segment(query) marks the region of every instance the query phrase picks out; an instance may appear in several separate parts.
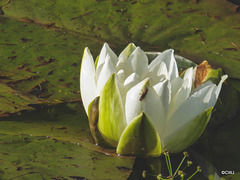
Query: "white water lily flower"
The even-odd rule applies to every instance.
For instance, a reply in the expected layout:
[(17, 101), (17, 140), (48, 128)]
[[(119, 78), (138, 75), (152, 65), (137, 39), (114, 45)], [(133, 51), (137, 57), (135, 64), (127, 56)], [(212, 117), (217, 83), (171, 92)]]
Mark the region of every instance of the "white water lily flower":
[(179, 76), (177, 65), (172, 49), (167, 50), (158, 55), (150, 64), (146, 53), (138, 47), (131, 43), (122, 52), (118, 58), (106, 43), (105, 43), (95, 64), (89, 49), (85, 47), (80, 74), (80, 87), (83, 104), (90, 121), (90, 128), (96, 142), (100, 144), (112, 146), (117, 148), (117, 153), (124, 155), (160, 155), (163, 151), (163, 149), (167, 149), (174, 153), (179, 152), (183, 150), (195, 142), (203, 132), (210, 118), (211, 112), (218, 98), (223, 83), (227, 77), (227, 75), (222, 76), (220, 81), (217, 85), (208, 80), (195, 88), (196, 75), (197, 68), (188, 68), (184, 73), (183, 77)]

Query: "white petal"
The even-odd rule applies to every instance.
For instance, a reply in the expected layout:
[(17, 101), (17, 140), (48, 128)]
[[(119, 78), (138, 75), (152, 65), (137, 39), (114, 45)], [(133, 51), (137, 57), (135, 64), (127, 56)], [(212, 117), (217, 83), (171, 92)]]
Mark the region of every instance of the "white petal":
[(119, 59), (116, 66), (116, 71), (119, 71), (120, 69), (124, 69), (125, 73), (125, 77), (128, 77), (131, 73), (132, 75), (133, 71), (131, 67), (129, 67), (129, 64), (128, 66), (127, 61), (129, 57), (136, 48), (136, 46), (132, 43), (131, 43), (120, 53), (122, 54), (120, 54), (118, 59)]
[(172, 80), (171, 81), (171, 96), (174, 97), (174, 96), (182, 86), (182, 85), (184, 81), (181, 77), (178, 77)]
[(120, 84), (124, 84), (123, 83), (125, 80), (125, 71), (122, 69), (121, 69), (117, 72), (117, 76)]
[(126, 92), (134, 86), (139, 83), (139, 76), (135, 73), (133, 73), (129, 76), (128, 76), (124, 82), (124, 88)]
[[(154, 125), (155, 129), (161, 138), (163, 131), (165, 127), (166, 120), (166, 116), (167, 112), (164, 110), (166, 110), (162, 101), (162, 97), (159, 97), (154, 88), (150, 87), (148, 87), (148, 91), (146, 96), (142, 101), (143, 113), (144, 111), (153, 125)], [(163, 95), (166, 96), (167, 96), (167, 94)]]
[(116, 67), (116, 66), (118, 59), (116, 55), (112, 50), (107, 43), (104, 43), (103, 47), (102, 48), (100, 53), (99, 58), (97, 65), (96, 72), (96, 81), (97, 83), (100, 74), (103, 67), (104, 63), (106, 60), (107, 55), (109, 56), (113, 66)]
[(112, 62), (114, 66), (116, 66), (118, 59), (117, 55), (114, 53), (107, 43), (104, 43), (104, 44), (99, 56), (99, 59), (97, 67), (103, 63), (104, 63), (106, 56), (109, 55)]
[(161, 86), (156, 87), (159, 91), (160, 97), (157, 93), (154, 88), (150, 86), (149, 81), (149, 79), (145, 79), (136, 85), (128, 91), (126, 98), (125, 110), (126, 114), (126, 119), (129, 124), (137, 115), (143, 111), (149, 118), (151, 122), (154, 126), (159, 135), (161, 136), (165, 127), (166, 120), (168, 108), (170, 103), (169, 95), (170, 85), (169, 87), (167, 80), (163, 83), (161, 83), (162, 87), (158, 87)]
[(174, 54), (174, 50), (172, 49), (168, 49), (170, 50), (167, 50), (163, 52), (155, 58), (155, 59), (151, 64), (153, 63), (154, 64), (160, 61), (163, 61), (166, 65), (168, 71), (168, 75), (167, 78), (172, 80), (173, 79), (179, 76), (178, 73), (177, 65), (173, 52)]
[(130, 56), (128, 60), (127, 61), (127, 62), (130, 66), (132, 68), (133, 72), (135, 72), (140, 76), (142, 76), (139, 78), (143, 78), (145, 75), (147, 71), (148, 63), (148, 59), (144, 51), (142, 51), (140, 47), (137, 47), (134, 51)]
[[(152, 115), (156, 114), (156, 117), (152, 117), (153, 121), (157, 121), (152, 123), (156, 125), (156, 129), (160, 137), (164, 136), (163, 135), (166, 124), (166, 122), (170, 106), (171, 98), (171, 88), (170, 84), (168, 80), (166, 80), (157, 84), (153, 87), (155, 90), (158, 96), (157, 98), (153, 97), (155, 100), (152, 99), (153, 102), (156, 101), (158, 102), (151, 105), (150, 106), (151, 102), (150, 100), (148, 104), (148, 106), (150, 110), (149, 110)], [(151, 112), (151, 108), (152, 110), (157, 112)], [(146, 101), (148, 100), (146, 97)], [(154, 108), (154, 105), (155, 106), (157, 107)], [(152, 105), (153, 107), (151, 107)], [(151, 116), (150, 114), (149, 116)]]
[(222, 89), (222, 84), (228, 77), (228, 75), (224, 75), (221, 77), (221, 81), (219, 83), (215, 93), (216, 97), (218, 98), (218, 97), (220, 93), (221, 87)]
[(209, 80), (205, 82), (194, 89), (192, 90), (191, 94), (193, 94), (201, 89), (202, 89), (208, 86), (213, 85), (215, 84), (213, 83)]
[(162, 82), (160, 82), (154, 86), (153, 87), (158, 95), (160, 99), (163, 103), (163, 105), (165, 108), (169, 106), (171, 101), (171, 85), (169, 81), (170, 80), (166, 80)]
[(223, 82), (229, 77), (226, 75), (225, 75), (221, 77), (221, 80), (216, 88), (214, 89), (211, 97), (208, 104), (208, 107), (214, 107), (217, 101), (218, 97), (220, 93), (220, 91), (222, 87)]
[(91, 102), (92, 102), (97, 95), (97, 92), (95, 80), (95, 68), (93, 58), (88, 48), (85, 48), (82, 60), (80, 74), (80, 87), (81, 95), (84, 107), (87, 114), (88, 114), (88, 107), (90, 103)]
[(160, 61), (160, 62), (151, 66), (149, 64), (148, 69), (148, 71), (146, 75), (146, 77), (149, 77), (150, 79), (151, 84), (154, 85), (161, 81), (163, 81), (168, 75), (167, 69), (165, 63)]
[(139, 83), (131, 88), (127, 93), (126, 98), (125, 106), (126, 120), (128, 125), (140, 112), (142, 112), (142, 101), (140, 101), (140, 97), (143, 92), (142, 91), (143, 86), (145, 85), (148, 80), (149, 79), (145, 80), (144, 80)]
[(116, 66), (116, 71), (118, 71), (122, 69), (124, 69), (125, 77), (127, 77), (134, 72), (133, 71), (132, 69), (127, 62), (128, 61), (123, 60), (119, 60)]
[(127, 60), (132, 53), (136, 48), (136, 47), (134, 43), (130, 43), (121, 53), (119, 56), (119, 61), (127, 61)]
[[(161, 53), (149, 64), (148, 68), (151, 69), (155, 66), (161, 63), (162, 61), (163, 63), (163, 60), (160, 55)], [(159, 58), (159, 56), (160, 56), (160, 57)]]
[(164, 137), (166, 137), (176, 130), (177, 129), (183, 126), (189, 121), (193, 119), (198, 115), (207, 109), (208, 104), (209, 103), (204, 101), (204, 98), (207, 97), (209, 92), (211, 93), (212, 89), (216, 86), (214, 85), (210, 85), (196, 92), (189, 97), (173, 114), (168, 120)]
[(112, 61), (110, 60), (110, 56), (108, 55), (107, 54), (106, 59), (103, 66), (98, 79), (97, 84), (97, 93), (100, 94), (100, 92), (107, 81), (112, 74), (115, 73), (115, 69), (113, 65), (112, 66)]
[(173, 97), (172, 100), (171, 108), (171, 112), (170, 115), (176, 111), (179, 107), (189, 96), (191, 91), (192, 85), (193, 68), (189, 68), (185, 73), (184, 77), (184, 81), (182, 85), (182, 86)]
[(158, 68), (157, 76), (160, 77), (163, 75), (165, 75), (163, 76), (167, 78), (169, 75), (168, 76), (168, 71), (165, 63), (163, 62), (162, 61), (159, 65), (159, 70)]

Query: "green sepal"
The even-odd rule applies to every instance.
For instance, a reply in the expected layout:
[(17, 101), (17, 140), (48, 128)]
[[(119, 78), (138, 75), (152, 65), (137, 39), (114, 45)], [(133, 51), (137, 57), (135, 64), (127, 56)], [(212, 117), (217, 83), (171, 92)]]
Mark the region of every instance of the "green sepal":
[(117, 147), (117, 153), (121, 155), (146, 156), (157, 156), (161, 155), (162, 151), (161, 146), (161, 142), (159, 137), (155, 129), (148, 118), (145, 114), (146, 113), (142, 113), (136, 117), (129, 124), (125, 129), (119, 141), (119, 143)]
[(183, 79), (185, 75), (186, 72), (190, 67), (186, 69), (179, 73), (181, 74), (179, 76)]
[(107, 138), (104, 137), (98, 129), (97, 124), (98, 124), (99, 114), (99, 101), (100, 97), (98, 96), (90, 103), (88, 108), (89, 120), (89, 125), (91, 133), (96, 144), (100, 145), (101, 146), (109, 148), (113, 148), (114, 146), (110, 145), (114, 142), (110, 143), (108, 142)]
[(126, 62), (132, 53), (136, 48), (136, 47), (133, 43), (129, 43), (131, 44), (127, 44), (129, 45), (121, 52), (120, 57), (124, 59)]
[(165, 138), (164, 141), (164, 149), (166, 149), (170, 151), (172, 153), (177, 153), (182, 151), (194, 143), (201, 135), (204, 131), (207, 125), (210, 118), (213, 107), (210, 107), (210, 108), (206, 110), (200, 114), (192, 120), (188, 122), (188, 123), (181, 127), (172, 134)]
[(116, 146), (124, 129), (126, 126), (126, 124), (124, 112), (123, 105), (121, 97), (115, 78), (115, 74), (111, 74), (113, 75), (109, 78), (101, 92), (100, 96), (99, 109), (99, 117), (98, 128), (102, 135), (107, 138), (107, 139), (110, 143), (112, 142), (116, 142), (111, 145)]
[(96, 70), (99, 58), (99, 56), (97, 56), (97, 57), (94, 64), (95, 68), (95, 70)]
[(205, 78), (203, 82), (205, 82), (209, 80), (213, 82), (214, 84), (218, 84), (220, 82), (222, 75), (223, 77), (223, 72), (221, 68), (215, 69), (212, 68), (208, 74)]

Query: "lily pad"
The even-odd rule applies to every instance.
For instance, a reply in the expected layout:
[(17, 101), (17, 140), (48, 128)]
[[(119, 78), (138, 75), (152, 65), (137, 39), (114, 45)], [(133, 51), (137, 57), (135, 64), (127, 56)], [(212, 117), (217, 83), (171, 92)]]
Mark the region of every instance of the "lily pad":
[(11, 113), (14, 113), (25, 110), (33, 110), (33, 108), (29, 106), (27, 105), (36, 103), (34, 100), (34, 98), (31, 98), (22, 94), (21, 92), (14, 90), (11, 88), (5, 85), (0, 83), (0, 116), (6, 116)]
[(17, 135), (0, 134), (0, 153), (1, 157), (0, 162), (0, 178), (3, 179), (75, 179), (111, 179), (114, 177), (122, 179), (126, 179), (129, 175), (131, 171), (131, 164), (130, 167), (128, 161), (130, 160), (116, 157), (110, 157), (98, 152), (88, 150), (78, 145), (67, 142), (50, 139), (41, 136)]
[[(0, 82), (5, 84), (10, 87), (26, 94), (33, 95), (41, 102), (48, 102), (53, 103), (66, 102), (80, 100), (79, 89), (79, 68), (83, 49), (87, 45), (95, 50), (100, 49), (101, 44), (92, 39), (62, 30), (56, 29), (46, 29), (38, 25), (21, 22), (11, 19), (7, 19), (0, 16), (0, 60), (1, 64), (0, 71)], [(17, 28), (21, 31), (16, 32)]]
[(194, 1), (190, 2), (173, 0), (154, 1), (150, 0), (144, 1), (98, 1), (92, 0), (84, 2), (79, 0), (73, 2), (65, 0), (52, 1), (50, 2), (46, 0), (41, 1), (33, 0), (29, 1), (19, 0), (10, 3), (3, 7), (4, 16), (14, 17), (20, 19), (30, 20), (37, 23), (46, 24), (75, 31), (99, 39), (103, 39), (116, 47), (120, 50), (129, 42), (133, 42), (149, 51), (161, 51), (171, 47), (178, 53), (199, 63), (206, 60), (217, 67), (221, 67), (232, 77), (240, 79), (239, 44), (237, 40), (240, 36), (239, 26), (240, 22), (240, 14), (235, 11), (233, 3), (223, 0), (214, 0), (210, 1), (206, 0)]
[[(38, 112), (34, 111), (8, 117), (2, 117), (0, 120), (0, 178), (3, 179), (20, 178), (31, 179), (51, 179), (55, 178), (62, 179), (72, 179), (76, 178), (83, 179), (111, 179), (115, 177), (122, 179), (126, 179), (130, 175), (134, 159), (135, 158), (127, 158), (119, 157), (112, 151), (104, 150), (93, 143), (88, 126), (88, 121), (83, 112), (83, 107), (80, 107), (79, 104), (73, 103), (75, 104), (60, 104), (56, 106), (41, 106), (37, 107)], [(107, 156), (106, 154), (111, 154), (111, 156)], [(80, 111), (76, 111), (76, 109), (80, 109)]]

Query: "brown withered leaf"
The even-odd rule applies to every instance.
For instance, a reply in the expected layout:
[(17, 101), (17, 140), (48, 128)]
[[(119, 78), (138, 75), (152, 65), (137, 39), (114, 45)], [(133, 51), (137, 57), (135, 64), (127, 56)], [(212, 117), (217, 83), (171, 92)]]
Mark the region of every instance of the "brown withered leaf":
[(202, 84), (202, 83), (205, 79), (207, 75), (208, 75), (212, 68), (211, 69), (211, 65), (209, 65), (207, 61), (203, 61), (202, 63), (197, 66), (196, 74), (194, 84), (194, 88), (195, 88)]

